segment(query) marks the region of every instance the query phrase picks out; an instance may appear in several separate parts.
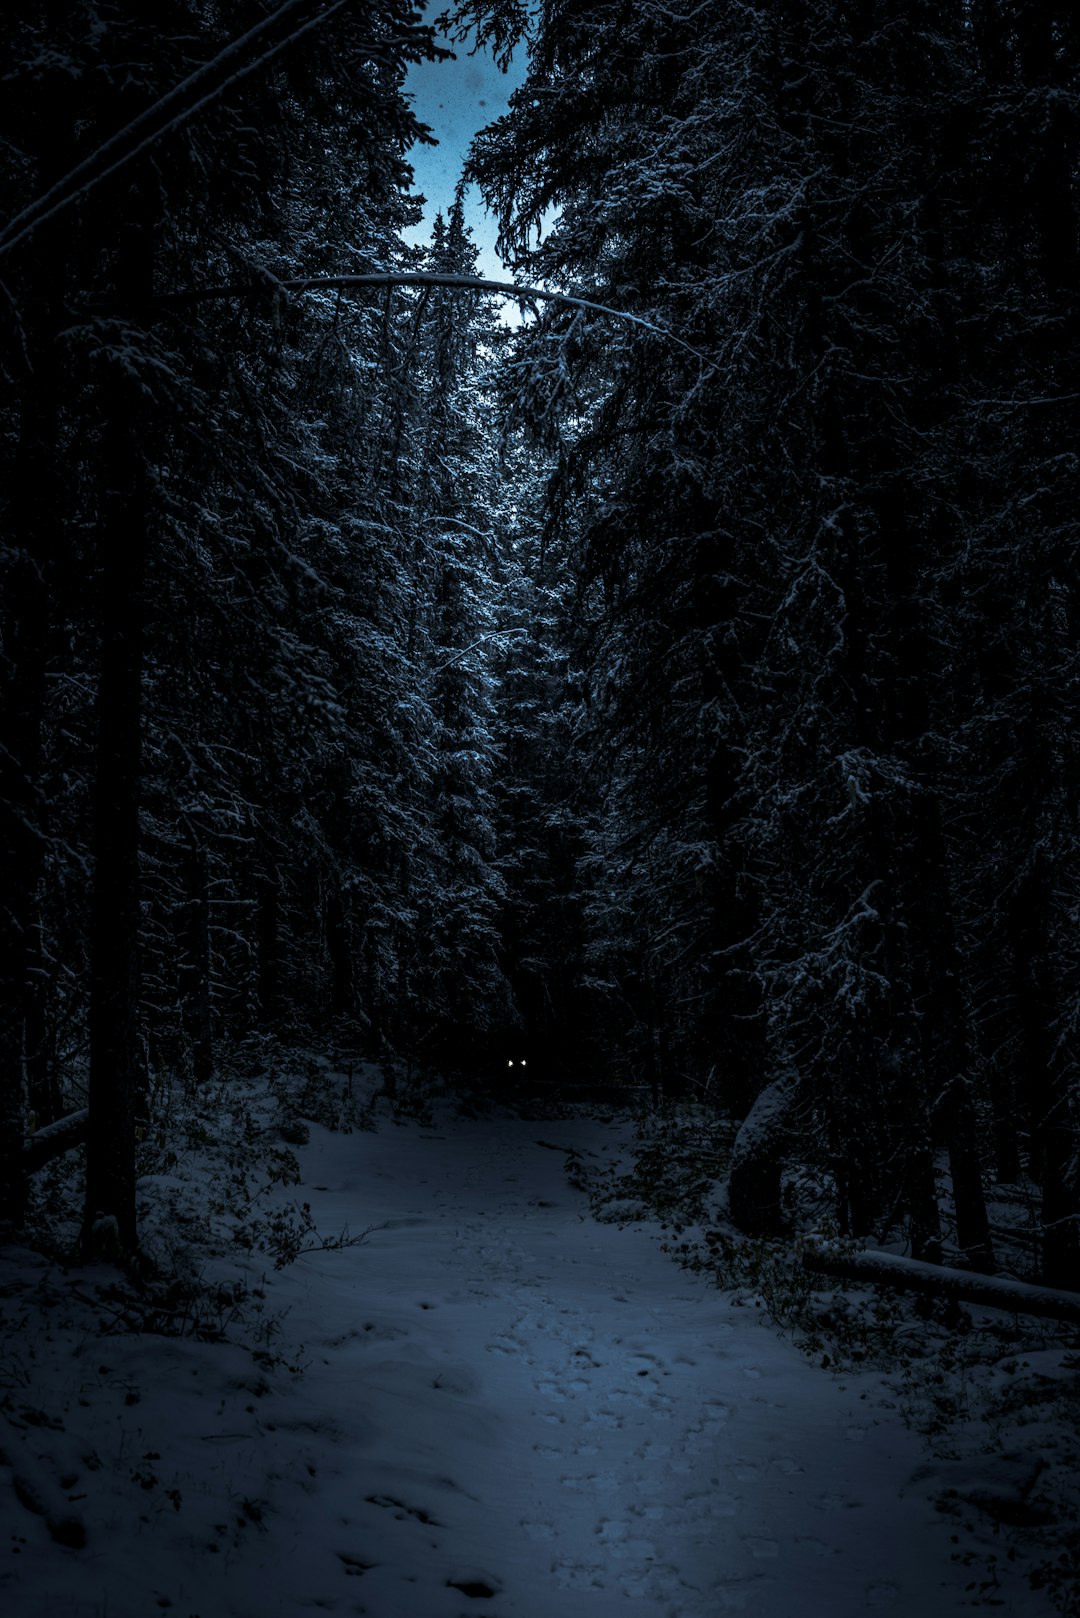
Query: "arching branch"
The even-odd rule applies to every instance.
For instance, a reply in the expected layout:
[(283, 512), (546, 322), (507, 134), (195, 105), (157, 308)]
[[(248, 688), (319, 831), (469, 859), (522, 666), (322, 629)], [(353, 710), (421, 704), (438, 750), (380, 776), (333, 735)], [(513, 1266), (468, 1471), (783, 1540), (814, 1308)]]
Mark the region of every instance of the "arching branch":
[(437, 272), (376, 271), (363, 273), (283, 279), (268, 277), (260, 283), (232, 283), (196, 289), (164, 296), (154, 301), (157, 308), (178, 308), (202, 301), (244, 297), (272, 290), (274, 295), (329, 290), (345, 291), (400, 286), (415, 286), (492, 293), (524, 303), (547, 302), (574, 307), (636, 325), (681, 348), (710, 370), (716, 369), (704, 355), (669, 330), (639, 315), (578, 296), (474, 276)]

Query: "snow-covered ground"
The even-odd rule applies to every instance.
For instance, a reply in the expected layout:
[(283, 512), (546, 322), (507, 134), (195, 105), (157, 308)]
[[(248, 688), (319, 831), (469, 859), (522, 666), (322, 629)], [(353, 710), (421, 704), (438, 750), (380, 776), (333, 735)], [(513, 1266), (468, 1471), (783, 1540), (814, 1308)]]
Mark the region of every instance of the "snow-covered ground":
[[(719, 1615), (948, 1618), (979, 1604), (979, 1535), (934, 1502), (942, 1487), (922, 1441), (885, 1405), (880, 1378), (835, 1377), (813, 1365), (761, 1318), (672, 1261), (653, 1226), (598, 1223), (565, 1172), (567, 1148), (600, 1165), (624, 1147), (626, 1125), (600, 1119), (457, 1118), (447, 1107), (430, 1122), (380, 1120), (377, 1131), (334, 1132), (315, 1124), (297, 1154), (304, 1182), (297, 1191), (322, 1232), (371, 1230), (363, 1244), (307, 1254), (278, 1274), (247, 1265), (248, 1291), (236, 1294), (237, 1342), (99, 1332), (107, 1272), (65, 1271), (24, 1250), (7, 1252), (0, 1273), (0, 1605), (4, 1618), (287, 1618), (310, 1611), (403, 1618), (715, 1618)], [(1008, 1571), (988, 1598), (998, 1612), (1042, 1618), (1054, 1609)], [(178, 1227), (192, 1217), (182, 1163), (154, 1194), (174, 1197)], [(56, 1538), (12, 1489), (77, 1522)]]

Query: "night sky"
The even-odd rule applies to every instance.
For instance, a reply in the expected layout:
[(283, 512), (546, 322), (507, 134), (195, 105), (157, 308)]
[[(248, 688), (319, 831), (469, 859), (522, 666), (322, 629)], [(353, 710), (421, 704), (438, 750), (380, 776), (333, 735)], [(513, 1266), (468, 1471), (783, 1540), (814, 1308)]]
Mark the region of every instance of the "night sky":
[[(435, 214), (449, 209), (468, 145), (477, 131), (503, 114), (511, 92), (523, 81), (528, 61), (523, 50), (516, 52), (508, 73), (502, 73), (485, 51), (469, 56), (467, 45), (455, 46), (456, 59), (439, 63), (424, 63), (412, 68), (406, 81), (420, 119), (430, 126), (439, 143), (438, 147), (416, 146), (410, 154), (416, 189), (428, 199), (423, 224), (404, 233), (406, 241), (427, 241)], [(484, 208), (478, 190), (472, 186), (466, 200), (466, 216), (480, 251), (480, 270), (485, 276), (502, 277), (506, 272), (495, 252), (496, 223)]]

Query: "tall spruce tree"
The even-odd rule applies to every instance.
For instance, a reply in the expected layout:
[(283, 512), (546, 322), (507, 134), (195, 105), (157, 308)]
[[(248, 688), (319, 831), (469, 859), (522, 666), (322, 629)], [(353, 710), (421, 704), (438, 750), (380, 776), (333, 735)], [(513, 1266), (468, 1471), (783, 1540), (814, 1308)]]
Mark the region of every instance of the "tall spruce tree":
[[(335, 708), (313, 607), (324, 586), (308, 555), (342, 512), (318, 415), (292, 411), (299, 375), (335, 333), (332, 307), (308, 322), (265, 293), (277, 274), (325, 266), (366, 232), (373, 254), (384, 256), (403, 217), (404, 147), (417, 130), (401, 91), (405, 63), (430, 50), (430, 37), (406, 6), (344, 7), (323, 16), (297, 0), (269, 14), (245, 4), (198, 11), (179, 0), (150, 24), (108, 7), (93, 28), (45, 3), (6, 23), (14, 69), (4, 184), (9, 222), (0, 235), (7, 289), (6, 364), (19, 369), (17, 401), (4, 415), (9, 464), (30, 470), (16, 452), (23, 439), (43, 474), (64, 445), (68, 479), (41, 477), (41, 503), (13, 476), (9, 483), (10, 576), (4, 599), (6, 670), (20, 715), (5, 745), (9, 830), (3, 841), (12, 874), (12, 947), (5, 960), (4, 1209), (19, 1215), (25, 1034), (38, 1010), (26, 987), (50, 813), (41, 796), (45, 673), (83, 679), (94, 693), (94, 898), (90, 913), (89, 1102), (86, 1242), (134, 1250), (134, 1114), (143, 1081), (141, 1026), (142, 884), (149, 851), (156, 869), (155, 989), (172, 978), (203, 1072), (209, 1059), (212, 938), (236, 935), (206, 908), (234, 877), (221, 848), (230, 828), (266, 822), (250, 802), (260, 751), (207, 732), (201, 697), (214, 715), (221, 665), (195, 666), (167, 623), (147, 616), (147, 597), (161, 582), (174, 599), (202, 598), (214, 633), (241, 620), (260, 654), (235, 683), (273, 711), (280, 744), (261, 753), (269, 768), (330, 729)], [(34, 144), (36, 114), (19, 126), (21, 100), (39, 97), (41, 71), (62, 74), (72, 123)], [(50, 620), (50, 588), (61, 554), (85, 585), (59, 595), (74, 607), (75, 632)], [(239, 298), (220, 305), (190, 301), (200, 283), (237, 275)], [(166, 692), (181, 723), (173, 730), (144, 700)], [(157, 809), (152, 846), (140, 850), (140, 810)], [(327, 185), (326, 151), (334, 152), (337, 180)], [(66, 656), (72, 644), (87, 660), (73, 669)], [(150, 794), (143, 736), (156, 774)]]

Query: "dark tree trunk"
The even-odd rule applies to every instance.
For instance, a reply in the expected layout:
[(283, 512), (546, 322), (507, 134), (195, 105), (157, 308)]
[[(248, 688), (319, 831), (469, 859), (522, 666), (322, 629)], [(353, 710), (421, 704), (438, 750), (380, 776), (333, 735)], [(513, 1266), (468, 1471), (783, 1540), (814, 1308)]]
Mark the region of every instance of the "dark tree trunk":
[[(149, 536), (149, 501), (145, 420), (147, 401), (132, 378), (118, 366), (102, 389), (104, 414), (100, 517), (101, 661), (97, 707), (97, 746), (93, 809), (94, 875), (91, 918), (89, 1123), (83, 1249), (87, 1257), (132, 1255), (137, 1249), (135, 1194), (135, 1111), (142, 1080), (138, 1019), (140, 995), (139, 938), (140, 924), (139, 822), (144, 594)], [(121, 308), (145, 308), (152, 288), (152, 244), (149, 226), (141, 221), (141, 196), (134, 192), (129, 196), (134, 220), (121, 232), (117, 286)]]
[(984, 1194), (974, 1106), (969, 1086), (963, 1076), (957, 1076), (950, 1087), (944, 1106), (958, 1243), (972, 1269), (987, 1273), (994, 1269), (991, 1235)]
[(325, 927), (330, 969), (330, 1014), (335, 1017), (351, 1015), (354, 1009), (353, 967), (349, 921), (346, 906), (335, 885), (327, 898)]
[(1029, 1103), (1031, 1134), (1031, 1166), (1042, 1187), (1042, 1220), (1044, 1228), (1044, 1276), (1051, 1285), (1065, 1286), (1077, 1283), (1078, 1214), (1075, 1175), (1076, 1128), (1070, 1112), (1068, 1088), (1055, 1051), (1051, 1028), (1055, 1010), (1054, 982), (1046, 939), (1052, 904), (1052, 877), (1045, 851), (1039, 850), (1019, 885), (1010, 909), (1009, 924), (1017, 978), (1017, 996), (1021, 1019), (1024, 1091)]
[(930, 1124), (923, 1112), (913, 1123), (913, 1134), (908, 1153), (908, 1170), (909, 1184), (906, 1199), (909, 1217), (909, 1228), (912, 1257), (917, 1260), (938, 1261), (941, 1253), (941, 1226)]
[(781, 1205), (781, 1178), (789, 1136), (790, 1092), (781, 1082), (775, 1082), (762, 1091), (740, 1128), (734, 1143), (728, 1181), (729, 1211), (736, 1226), (748, 1236), (768, 1236), (781, 1234), (784, 1224)]
[(963, 987), (962, 966), (956, 940), (947, 850), (938, 797), (925, 791), (915, 799), (912, 810), (909, 910), (914, 926), (920, 964), (916, 979), (923, 1064), (930, 1094), (941, 1095), (934, 1122), (939, 1137), (944, 1139), (949, 1157), (958, 1242), (972, 1269), (990, 1273), (995, 1265), (985, 1200), (976, 1115), (968, 1077), (971, 1061), (967, 1008)]
[(117, 479), (126, 461), (126, 481), (107, 499), (102, 582), (106, 594), (98, 707), (97, 767), (94, 797), (94, 874), (90, 987), (90, 1126), (88, 1137), (84, 1245), (93, 1253), (98, 1221), (116, 1222), (103, 1244), (109, 1256), (135, 1250), (134, 1108), (139, 1085), (139, 808), (143, 577), (146, 509), (132, 423), (128, 423), (131, 440), (123, 457), (115, 445), (109, 473)]
[(995, 1175), (999, 1184), (1011, 1185), (1019, 1181), (1022, 1170), (1020, 1150), (1020, 1108), (1011, 1076), (1007, 1069), (995, 1064), (990, 1072), (990, 1090), (993, 1119), (993, 1135)]
[(22, 1147), (25, 1125), (25, 1066), (27, 1013), (33, 1011), (29, 972), (36, 945), (36, 897), (45, 848), (46, 814), (40, 783), (46, 663), (51, 626), (50, 589), (63, 538), (58, 453), (58, 402), (59, 362), (55, 322), (62, 300), (62, 257), (50, 232), (45, 237), (34, 290), (38, 297), (26, 312), (26, 370), (18, 452), (13, 461), (17, 483), (7, 491), (14, 528), (7, 535), (10, 559), (4, 573), (4, 643), (0, 652), (0, 1223), (20, 1223), (26, 1205)]
[(211, 986), (211, 959), (209, 913), (209, 876), (207, 851), (195, 841), (188, 852), (189, 921), (187, 942), (188, 974), (185, 1016), (192, 1045), (193, 1077), (197, 1086), (203, 1086), (212, 1076), (214, 1061)]
[(56, 1035), (51, 1003), (52, 974), (46, 951), (42, 918), (39, 913), (32, 921), (28, 963), (25, 1026), (27, 1089), (29, 1107), (40, 1127), (52, 1122), (61, 1115), (63, 1108), (56, 1058)]
[(265, 1031), (277, 1023), (280, 1007), (280, 888), (276, 871), (268, 859), (256, 879), (257, 894), (256, 923), (257, 983), (261, 1025)]
[(41, 862), (42, 834), (38, 782), (43, 684), (42, 651), (47, 620), (45, 594), (37, 565), (26, 559), (19, 567), (18, 606), (13, 605), (14, 591), (9, 574), (9, 616), (18, 615), (7, 649), (11, 673), (5, 680), (3, 734), (0, 738), (0, 1015), (0, 1223), (21, 1223), (25, 1204), (25, 1181), (21, 1156), (25, 1122), (25, 1022), (36, 874)]

